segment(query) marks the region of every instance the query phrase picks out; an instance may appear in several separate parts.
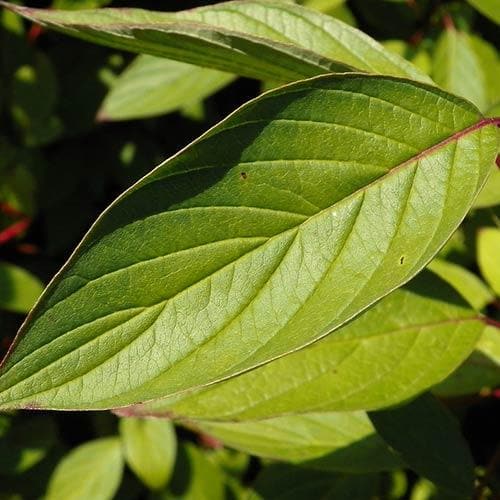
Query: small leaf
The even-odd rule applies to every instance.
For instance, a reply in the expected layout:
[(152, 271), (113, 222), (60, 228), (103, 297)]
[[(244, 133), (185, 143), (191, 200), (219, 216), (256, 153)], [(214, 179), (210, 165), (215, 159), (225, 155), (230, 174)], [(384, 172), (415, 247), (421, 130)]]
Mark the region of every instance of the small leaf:
[(174, 414), (190, 418), (229, 420), (259, 419), (290, 413), (302, 413), (310, 411), (340, 411), (374, 409), (389, 406), (410, 398), (436, 384), (453, 371), (472, 351), (485, 327), (483, 321), (450, 287), (428, 272), (424, 272), (403, 288), (397, 290), (338, 331), (304, 349), (286, 356), (261, 367), (210, 387), (124, 409), (127, 413), (153, 415)]
[(293, 416), (285, 416), (261, 420), (237, 422), (211, 422), (195, 421), (194, 426), (222, 441), (226, 445), (256, 456), (297, 463), (309, 468), (354, 473), (374, 472), (396, 468), (401, 466), (399, 459), (391, 453), (383, 441), (377, 436), (365, 412), (340, 412), (338, 413), (315, 413)]
[(289, 81), (335, 71), (357, 70), (408, 77), (429, 82), (428, 78), (405, 60), (384, 50), (382, 46), (363, 33), (327, 15), (291, 3), (251, 0), (234, 2), (227, 2), (175, 13), (156, 12), (137, 9), (105, 9), (82, 11), (60, 11), (25, 8), (2, 2), (7, 7), (36, 22), (71, 35), (116, 48), (159, 56), (246, 76), (279, 81)]
[(487, 109), (488, 105), (486, 82), (486, 77), (476, 54), (472, 47), (468, 34), (451, 28), (443, 31), (437, 43), (434, 56), (432, 77), (437, 84), (447, 90), (470, 100), (483, 111)]
[(0, 309), (21, 313), (25, 313), (29, 311), (42, 292), (43, 290), (43, 285), (40, 280), (26, 270), (12, 264), (4, 262), (0, 262)]
[(479, 231), (477, 244), (478, 258), (478, 262), (482, 275), (498, 296), (500, 296), (500, 230), (495, 228), (483, 228)]
[(428, 394), (424, 394), (411, 402), (396, 408), (370, 413), (370, 418), (376, 429), (382, 437), (401, 457), (404, 462), (417, 473), (429, 479), (445, 490), (464, 498), (471, 498), (473, 493), (474, 473), (474, 463), (467, 445), (461, 434), (458, 423), (455, 419), (435, 398)]
[(474, 7), (482, 14), (487, 17), (494, 22), (500, 25), (500, 11), (499, 4), (498, 0), (468, 0), (469, 3)]
[(113, 408), (162, 397), (224, 380), (301, 348), (331, 333), (388, 293), (411, 279), (428, 263), (459, 225), (486, 179), (497, 152), (497, 119), (483, 119), (471, 105), (432, 86), (390, 77), (359, 75), (326, 75), (280, 88), (251, 101), (128, 190), (102, 215), (48, 289), (15, 341), (15, 347), (3, 362), (0, 378), (0, 408), (15, 408), (35, 405), (53, 408)]
[(167, 420), (148, 420), (132, 418), (128, 418), (120, 420), (120, 432), (123, 444), (125, 458), (129, 466), (144, 483), (152, 490), (158, 490), (164, 487), (169, 481), (175, 461), (176, 451), (176, 438), (174, 428), (171, 422)]
[(121, 481), (123, 466), (123, 460), (120, 440), (116, 438), (104, 438), (88, 442), (73, 449), (57, 466), (50, 480), (46, 500), (66, 500), (70, 498), (74, 500), (108, 500), (112, 499)]
[(452, 286), (460, 293), (462, 297), (478, 311), (482, 310), (484, 307), (494, 301), (495, 297), (491, 291), (481, 279), (473, 273), (458, 265), (442, 259), (435, 259), (429, 263), (428, 268)]
[(137, 57), (125, 71), (118, 77), (111, 90), (106, 97), (98, 116), (104, 120), (125, 120), (149, 117), (171, 112), (197, 102), (214, 93), (234, 80), (234, 75), (179, 62), (146, 55), (142, 55)]

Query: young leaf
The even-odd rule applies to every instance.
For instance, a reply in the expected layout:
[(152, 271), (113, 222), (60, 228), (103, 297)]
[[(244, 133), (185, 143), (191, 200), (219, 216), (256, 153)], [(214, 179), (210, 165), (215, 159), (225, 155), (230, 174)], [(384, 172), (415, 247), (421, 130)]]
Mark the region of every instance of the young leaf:
[(327, 75), (280, 88), (250, 102), (133, 186), (105, 211), (51, 285), (27, 321), (2, 366), (0, 378), (0, 408), (34, 406), (57, 408), (112, 408), (168, 395), (226, 379), (303, 347), (328, 334), (418, 273), (432, 258), (461, 222), (489, 173), (497, 151), (497, 119), (485, 119), (469, 104), (434, 87), (389, 77), (361, 75)]
[(499, 297), (500, 295), (500, 229), (492, 228), (483, 228), (479, 231), (477, 244), (478, 254), (478, 263), (482, 274), (487, 282)]
[(495, 296), (484, 282), (475, 274), (469, 271), (465, 268), (451, 262), (437, 258), (429, 263), (428, 268), (456, 289), (466, 301), (479, 311), (495, 300)]
[(129, 466), (144, 483), (152, 490), (158, 490), (164, 487), (169, 481), (175, 461), (176, 451), (176, 438), (174, 428), (171, 422), (167, 420), (149, 420), (130, 418), (120, 420), (120, 432), (123, 444), (125, 458)]
[(74, 12), (25, 8), (2, 2), (7, 7), (36, 22), (71, 35), (116, 48), (168, 58), (246, 76), (286, 82), (325, 73), (356, 69), (362, 71), (408, 77), (429, 82), (429, 78), (402, 58), (383, 49), (381, 45), (360, 31), (329, 16), (294, 4), (268, 1), (245, 0), (234, 2), (227, 2), (175, 13), (158, 12), (135, 9), (104, 9)]
[(432, 77), (437, 84), (449, 91), (468, 99), (476, 105), (480, 110), (485, 111), (488, 107), (488, 100), (485, 75), (467, 34), (451, 28), (443, 31), (437, 43), (436, 50), (434, 56)]
[(10, 263), (0, 262), (0, 309), (21, 313), (27, 313), (43, 291), (43, 286), (40, 280), (27, 271)]
[(478, 10), (482, 14), (487, 17), (495, 23), (500, 24), (500, 12), (498, 0), (468, 0), (468, 2)]
[(234, 75), (166, 59), (146, 55), (142, 55), (137, 57), (125, 71), (119, 77), (105, 99), (98, 115), (101, 120), (127, 120), (154, 116), (175, 111), (199, 101), (221, 89), (235, 79)]
[(425, 394), (403, 406), (369, 414), (373, 424), (380, 435), (401, 457), (407, 464), (411, 468), (419, 474), (429, 479), (445, 490), (462, 498), (471, 498), (473, 492), (474, 470), (474, 463), (467, 445), (461, 434), (459, 426), (455, 418), (430, 394)]
[(455, 369), (473, 350), (479, 336), (484, 329), (484, 323), (450, 287), (428, 272), (423, 272), (405, 287), (395, 291), (347, 325), (313, 345), (232, 379), (200, 390), (123, 409), (128, 414), (156, 415), (173, 414), (191, 418), (227, 420), (266, 418), (287, 413), (302, 413), (310, 411), (339, 411), (382, 408), (406, 400), (440, 381)]
[(75, 448), (59, 463), (50, 480), (46, 497), (47, 500), (66, 500), (70, 498), (74, 500), (108, 500), (112, 499), (120, 483), (123, 469), (123, 460), (120, 440), (116, 438), (104, 438), (88, 442)]
[(374, 431), (372, 424), (364, 412), (341, 412), (337, 413), (315, 413), (293, 416), (285, 416), (262, 420), (238, 422), (211, 422), (195, 421), (193, 426), (219, 439), (226, 445), (257, 456), (297, 463), (315, 469), (359, 473), (382, 471), (400, 467), (401, 463)]

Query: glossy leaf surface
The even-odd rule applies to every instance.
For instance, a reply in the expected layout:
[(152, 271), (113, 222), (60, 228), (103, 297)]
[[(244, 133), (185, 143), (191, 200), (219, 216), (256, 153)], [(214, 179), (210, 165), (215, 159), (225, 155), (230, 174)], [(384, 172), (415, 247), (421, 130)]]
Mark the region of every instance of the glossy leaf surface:
[(298, 463), (311, 468), (326, 470), (361, 473), (393, 469), (401, 466), (401, 462), (389, 449), (381, 438), (376, 434), (365, 412), (340, 412), (338, 413), (315, 413), (244, 422), (196, 422), (195, 426), (220, 440), (226, 445), (257, 456)]
[(154, 116), (178, 110), (203, 99), (225, 86), (235, 79), (234, 75), (166, 59), (145, 55), (140, 55), (131, 64), (119, 77), (106, 97), (99, 113), (99, 119), (108, 121), (134, 119)]
[(378, 432), (394, 451), (398, 453), (408, 466), (418, 473), (431, 480), (444, 489), (462, 498), (470, 498), (473, 492), (474, 474), (474, 463), (466, 442), (462, 436), (458, 422), (447, 409), (430, 394), (425, 394), (403, 406), (378, 412), (370, 413), (371, 420)]
[(77, 12), (42, 10), (9, 6), (26, 17), (47, 26), (84, 39), (122, 49), (159, 56), (247, 76), (282, 81), (291, 81), (324, 73), (356, 69), (362, 71), (408, 77), (429, 82), (427, 77), (405, 60), (385, 50), (382, 46), (360, 31), (329, 16), (291, 3), (269, 2), (254, 0), (223, 3), (175, 13), (166, 13), (133, 9), (104, 9)]
[(0, 378), (0, 407), (110, 408), (166, 396), (226, 379), (303, 347), (328, 334), (418, 273), (456, 229), (485, 181), (497, 152), (497, 121), (483, 118), (470, 104), (433, 87), (389, 77), (353, 75), (328, 75), (286, 86), (251, 101), (127, 191), (105, 211), (38, 303), (2, 366)]

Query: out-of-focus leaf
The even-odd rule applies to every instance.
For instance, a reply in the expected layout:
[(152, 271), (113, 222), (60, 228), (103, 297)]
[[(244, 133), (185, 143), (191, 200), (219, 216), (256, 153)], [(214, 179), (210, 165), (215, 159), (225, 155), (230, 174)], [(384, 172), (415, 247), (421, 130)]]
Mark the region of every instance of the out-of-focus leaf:
[(387, 443), (401, 458), (407, 465), (419, 474), (429, 479), (445, 490), (462, 498), (471, 498), (474, 484), (474, 463), (468, 446), (461, 434), (458, 423), (442, 404), (429, 394), (424, 394), (411, 402), (399, 407), (375, 412), (369, 414), (372, 422), (378, 432)]
[(25, 313), (29, 311), (42, 292), (43, 286), (39, 279), (27, 271), (10, 263), (0, 262), (0, 309), (4, 309), (12, 312)]
[(494, 301), (495, 297), (488, 287), (477, 275), (458, 265), (441, 259), (435, 259), (428, 264), (429, 269), (451, 285), (454, 289), (458, 291), (463, 298), (477, 310), (481, 310), (487, 305)]
[(478, 258), (478, 262), (481, 273), (487, 282), (499, 297), (500, 295), (500, 229), (492, 228), (483, 228), (479, 231), (477, 244)]
[(164, 57), (246, 76), (286, 82), (334, 71), (356, 70), (408, 77), (423, 81), (429, 81), (427, 76), (403, 59), (384, 50), (382, 46), (363, 33), (327, 15), (290, 3), (248, 0), (233, 2), (226, 2), (175, 13), (158, 12), (135, 9), (103, 9), (83, 11), (57, 11), (23, 8), (1, 2), (29, 19), (68, 34), (117, 48)]
[(500, 4), (499, 0), (468, 0), (468, 2), (478, 10), (482, 14), (490, 19), (494, 22), (500, 25)]
[(404, 288), (397, 290), (343, 328), (306, 348), (232, 379), (198, 391), (127, 408), (128, 413), (163, 415), (172, 412), (189, 418), (238, 420), (263, 418), (290, 413), (302, 413), (310, 411), (339, 411), (373, 409), (384, 407), (408, 399), (440, 381), (457, 368), (471, 352), (484, 328), (483, 321), (450, 286), (429, 272), (423, 272)]
[(35, 213), (35, 205), (36, 183), (33, 175), (27, 165), (21, 159), (17, 159), (11, 169), (7, 169), (2, 174), (0, 171), (0, 202), (8, 205), (13, 209), (23, 214), (31, 216)]
[(451, 28), (443, 31), (438, 41), (434, 55), (432, 77), (436, 83), (447, 90), (470, 100), (482, 111), (486, 110), (488, 106), (488, 93), (486, 79), (482, 66), (473, 48), (468, 34)]
[(31, 468), (44, 459), (56, 442), (56, 432), (53, 420), (47, 416), (37, 415), (20, 421), (14, 421), (0, 436), (0, 474), (21, 474)]
[(408, 43), (402, 40), (397, 39), (393, 39), (382, 42), (383, 46), (389, 50), (407, 59), (408, 60), (426, 74), (430, 74), (432, 70), (432, 61), (429, 52), (424, 48), (423, 44), (416, 48), (412, 46)]
[(52, 3), (51, 8), (56, 9), (70, 10), (89, 9), (93, 9), (106, 6), (112, 2), (112, 0), (53, 0)]
[(46, 500), (109, 500), (113, 498), (121, 480), (123, 469), (123, 459), (120, 438), (103, 438), (88, 442), (71, 450), (57, 466), (50, 480), (47, 493)]
[(336, 471), (362, 473), (393, 469), (401, 466), (400, 460), (392, 454), (384, 442), (375, 432), (365, 412), (340, 412), (338, 413), (321, 413), (278, 417), (271, 419), (237, 422), (195, 422), (196, 427), (220, 440), (226, 445), (257, 456), (298, 463), (311, 468)]
[(168, 483), (174, 466), (177, 446), (174, 428), (171, 422), (167, 420), (126, 418), (120, 421), (120, 432), (123, 444), (125, 458), (129, 466), (144, 483), (152, 490), (158, 490), (162, 488)]
[(18, 68), (13, 76), (12, 91), (11, 114), (20, 131), (24, 138), (25, 143), (30, 146), (36, 146), (45, 144), (51, 141), (61, 133), (61, 124), (59, 118), (54, 115), (57, 98), (57, 81), (51, 61), (41, 51), (34, 54), (32, 63), (23, 65)]
[(215, 464), (210, 461), (200, 449), (191, 444), (187, 443), (180, 447), (171, 483), (168, 489), (170, 493), (166, 493), (162, 498), (169, 499), (175, 498), (185, 500), (225, 500), (225, 478), (223, 473)]
[(452, 397), (478, 393), (487, 394), (494, 388), (500, 385), (500, 330), (492, 326), (487, 326), (477, 344), (476, 349), (464, 363), (444, 381), (433, 388), (433, 392), (440, 396)]
[[(483, 208), (495, 206), (500, 205), (500, 170), (495, 164), (492, 168), (491, 174), (488, 179), (488, 180), (483, 188), (480, 192), (473, 205), (474, 208)], [(500, 108), (498, 111), (500, 112)]]
[(374, 497), (378, 488), (378, 477), (371, 475), (350, 475), (346, 476), (332, 473), (301, 468), (289, 465), (277, 464), (264, 468), (253, 485), (253, 492), (249, 494), (249, 500), (310, 500), (314, 499), (329, 500), (366, 500)]
[(172, 112), (199, 101), (216, 92), (234, 80), (235, 76), (227, 73), (170, 60), (146, 55), (142, 55), (137, 57), (115, 82), (113, 87), (106, 97), (98, 115), (101, 120), (125, 120), (149, 117)]

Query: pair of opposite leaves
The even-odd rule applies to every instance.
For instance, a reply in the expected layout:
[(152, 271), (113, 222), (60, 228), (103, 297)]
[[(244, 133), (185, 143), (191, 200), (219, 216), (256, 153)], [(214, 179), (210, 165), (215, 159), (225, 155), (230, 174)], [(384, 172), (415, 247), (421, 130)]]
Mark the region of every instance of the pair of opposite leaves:
[[(418, 273), (459, 225), (488, 176), (497, 151), (497, 119), (485, 119), (471, 104), (429, 85), (392, 77), (345, 74), (324, 76), (291, 84), (251, 101), (126, 191), (102, 214), (36, 306), (3, 363), (0, 378), (0, 407), (110, 408), (171, 395), (224, 380), (299, 349), (327, 335)], [(155, 39), (163, 47), (170, 41), (178, 58), (178, 20), (166, 30), (165, 25), (128, 28), (122, 24), (93, 25), (64, 26), (58, 16), (80, 15), (54, 12), (41, 15), (28, 8), (21, 11), (64, 31), (127, 48), (138, 40), (152, 53)], [(281, 43), (272, 48), (292, 52), (294, 64), (302, 64), (303, 52)], [(262, 2), (240, 2), (261, 9), (273, 4)], [(390, 72), (407, 74), (397, 63)]]

